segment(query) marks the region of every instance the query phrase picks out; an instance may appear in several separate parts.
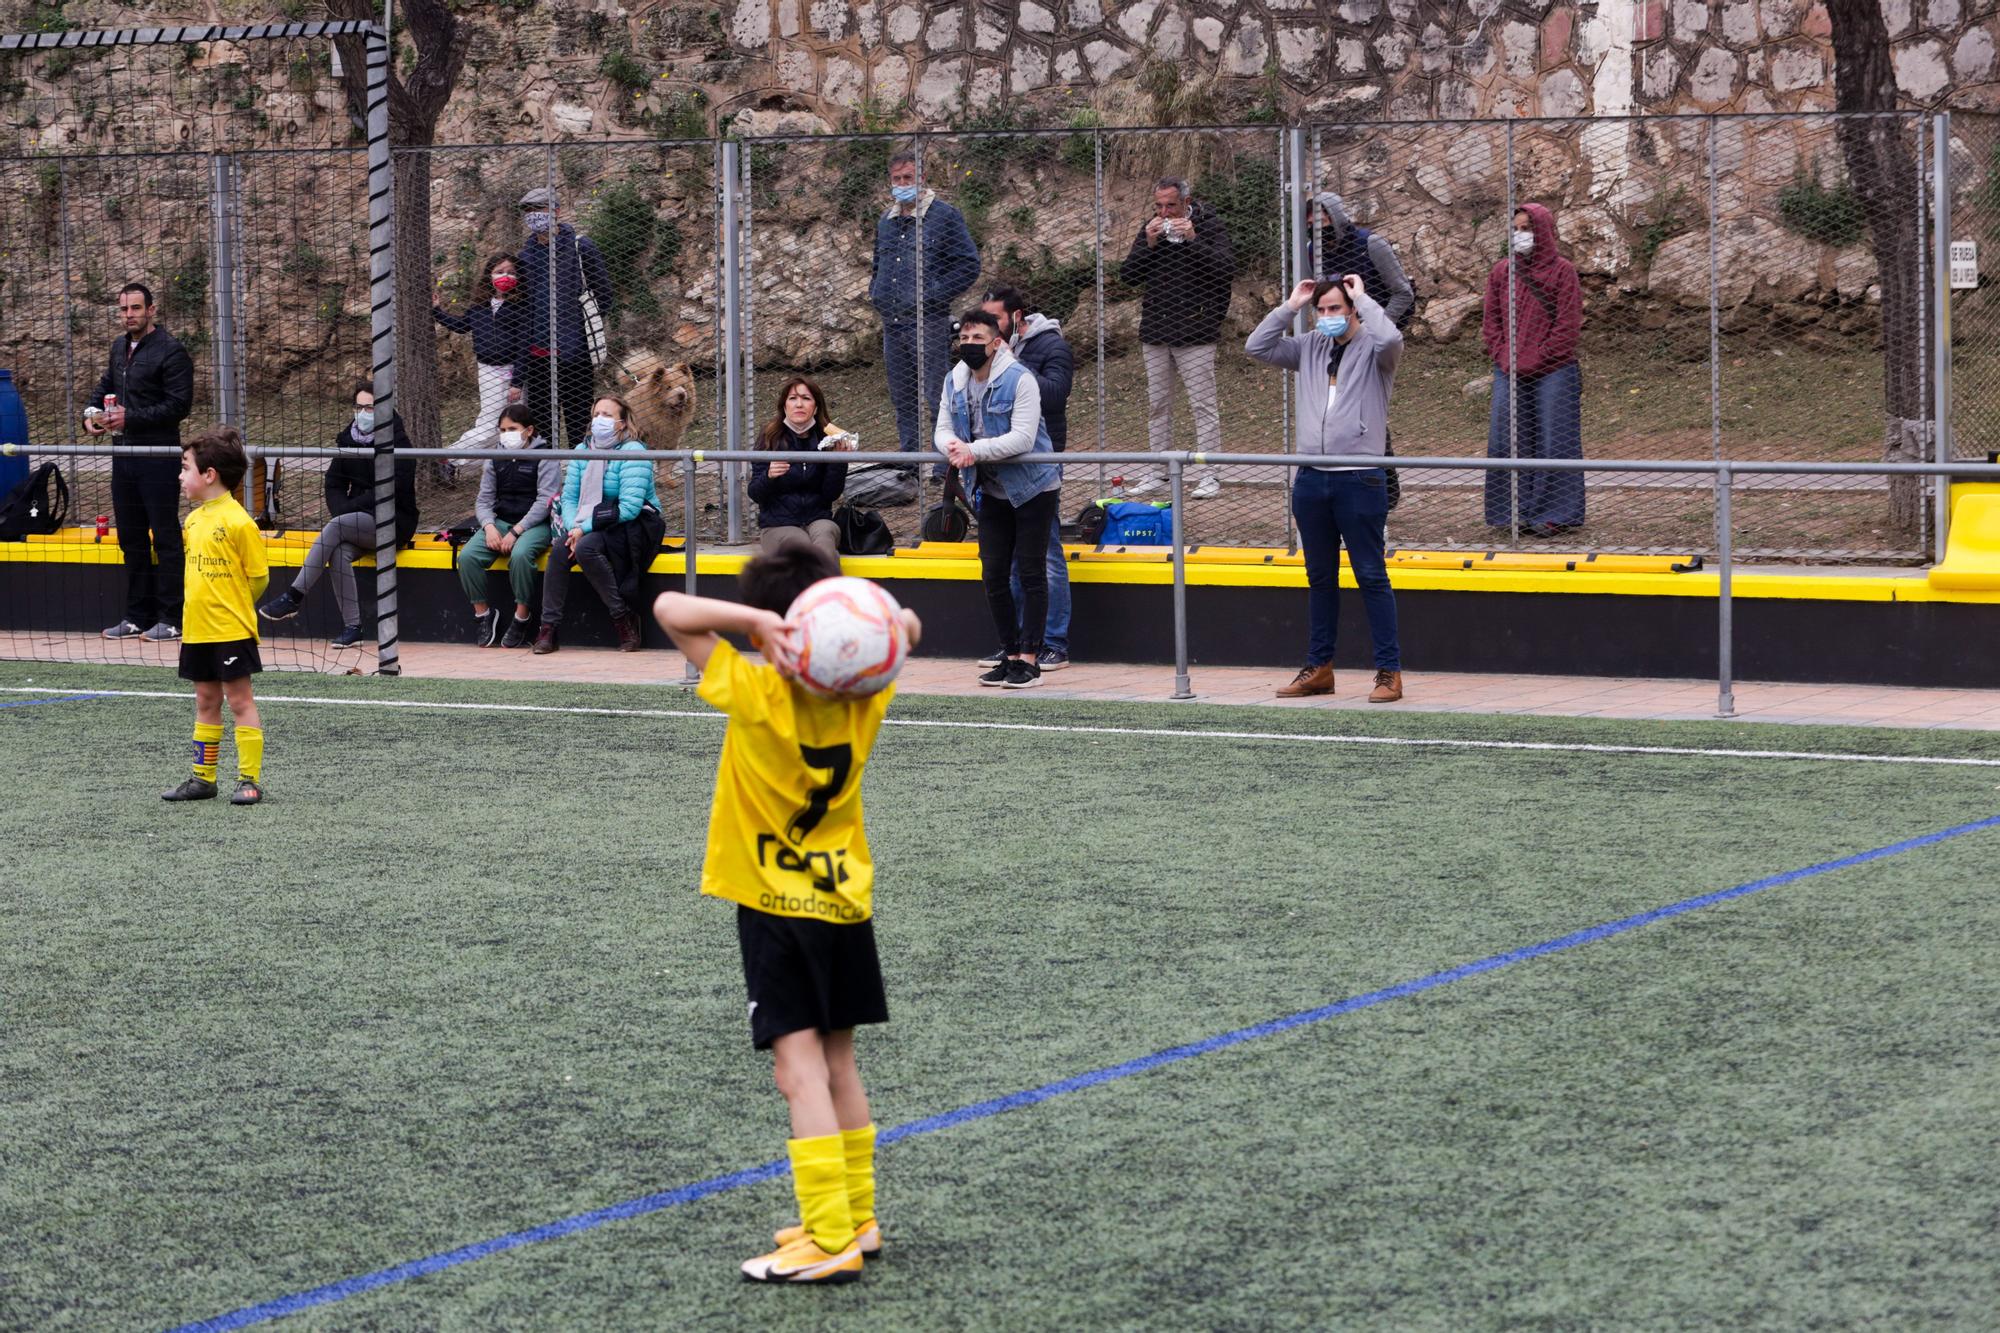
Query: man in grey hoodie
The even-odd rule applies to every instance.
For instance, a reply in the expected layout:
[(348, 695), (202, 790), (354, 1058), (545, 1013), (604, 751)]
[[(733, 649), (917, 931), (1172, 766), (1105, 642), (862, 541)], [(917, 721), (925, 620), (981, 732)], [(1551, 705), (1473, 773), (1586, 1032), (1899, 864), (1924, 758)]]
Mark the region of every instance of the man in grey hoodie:
[[(1404, 337), (1355, 274), (1337, 281), (1301, 281), (1286, 302), (1267, 315), (1246, 342), (1245, 353), (1259, 362), (1297, 371), (1302, 385), (1295, 451), (1302, 455), (1384, 457), (1388, 406)], [(1310, 639), (1306, 663), (1277, 696), (1289, 698), (1333, 693), (1340, 548), (1344, 542), (1368, 619), (1376, 669), (1370, 702), (1395, 702), (1403, 697), (1395, 600), (1386, 570), (1385, 531), (1388, 508), (1385, 469), (1365, 466), (1309, 464), (1299, 468), (1291, 497), (1309, 584)], [(1310, 302), (1317, 313), (1313, 330), (1299, 336), (1286, 332), (1296, 312)]]

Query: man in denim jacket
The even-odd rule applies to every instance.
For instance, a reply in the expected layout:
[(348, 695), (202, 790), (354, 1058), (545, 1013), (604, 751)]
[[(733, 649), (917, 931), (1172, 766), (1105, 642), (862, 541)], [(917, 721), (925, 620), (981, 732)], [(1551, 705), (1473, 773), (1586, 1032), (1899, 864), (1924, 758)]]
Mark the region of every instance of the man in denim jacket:
[[(950, 360), (950, 313), (954, 301), (978, 280), (980, 255), (962, 214), (929, 189), (919, 189), (915, 154), (903, 151), (891, 159), (889, 175), (893, 202), (877, 221), (869, 300), (883, 319), (883, 345), (890, 397), (897, 416), (899, 450), (916, 451), (921, 441), (919, 402), (937, 400)], [(920, 399), (918, 373), (919, 345), (922, 349), (923, 375)]]

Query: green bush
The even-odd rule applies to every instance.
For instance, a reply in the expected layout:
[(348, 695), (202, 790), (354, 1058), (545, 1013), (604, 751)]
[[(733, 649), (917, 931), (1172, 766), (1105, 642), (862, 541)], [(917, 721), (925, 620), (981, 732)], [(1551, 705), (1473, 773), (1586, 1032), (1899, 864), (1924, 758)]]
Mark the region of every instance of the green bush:
[(1194, 196), (1217, 211), (1229, 233), (1238, 277), (1277, 277), (1281, 250), (1277, 171), (1275, 163), (1264, 156), (1242, 155), (1227, 169), (1203, 174), (1194, 184)]
[(619, 306), (641, 316), (658, 315), (660, 307), (643, 275), (642, 258), (655, 239), (656, 223), (655, 207), (633, 182), (627, 181), (606, 188), (598, 197), (585, 230), (604, 256)]
[(648, 88), (654, 79), (652, 73), (628, 51), (621, 48), (615, 48), (606, 53), (599, 64), (599, 73), (613, 84), (632, 92), (642, 91)]
[(1860, 240), (1866, 228), (1860, 198), (1843, 178), (1830, 189), (1821, 183), (1816, 162), (1810, 174), (1803, 169), (1796, 173), (1792, 183), (1779, 192), (1778, 209), (1781, 224), (1810, 240), (1838, 247), (1853, 245)]
[(1073, 132), (1062, 140), (1057, 151), (1058, 160), (1072, 172), (1094, 172), (1096, 163), (1095, 132), (1103, 126), (1103, 117), (1093, 109), (1084, 108), (1076, 111), (1068, 118), (1067, 127)]

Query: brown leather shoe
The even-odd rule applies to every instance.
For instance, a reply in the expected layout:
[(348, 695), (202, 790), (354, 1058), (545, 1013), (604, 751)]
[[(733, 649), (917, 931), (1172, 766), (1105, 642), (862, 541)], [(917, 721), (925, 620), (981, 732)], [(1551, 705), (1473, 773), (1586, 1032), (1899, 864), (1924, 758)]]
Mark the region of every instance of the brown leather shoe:
[(1368, 698), (1370, 703), (1383, 703), (1399, 701), (1403, 698), (1402, 675), (1401, 671), (1378, 670), (1375, 675), (1374, 686)]
[(1315, 666), (1309, 665), (1301, 668), (1291, 682), (1276, 691), (1276, 696), (1282, 698), (1292, 698), (1335, 693), (1334, 674), (1331, 663)]
[(619, 639), (618, 649), (623, 652), (638, 652), (641, 648), (641, 624), (637, 614), (629, 611), (622, 616), (615, 619), (614, 623)]
[(559, 650), (556, 626), (543, 624), (539, 628), (532, 648), (533, 654), (540, 655), (553, 653)]

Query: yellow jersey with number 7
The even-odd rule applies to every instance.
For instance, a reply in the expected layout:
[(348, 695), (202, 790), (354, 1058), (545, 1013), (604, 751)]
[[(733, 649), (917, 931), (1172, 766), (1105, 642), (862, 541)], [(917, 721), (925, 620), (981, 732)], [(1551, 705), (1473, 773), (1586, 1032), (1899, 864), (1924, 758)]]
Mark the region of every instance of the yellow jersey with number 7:
[(851, 699), (820, 699), (789, 683), (769, 665), (753, 665), (727, 641), (719, 642), (708, 660), (698, 695), (728, 717), (709, 824), (701, 891), (763, 912), (851, 925), (872, 916), (873, 867), (863, 824), (860, 778), (894, 692), (893, 685), (874, 695)]

